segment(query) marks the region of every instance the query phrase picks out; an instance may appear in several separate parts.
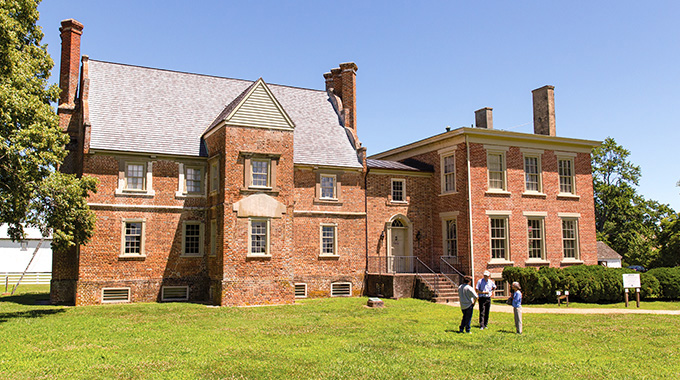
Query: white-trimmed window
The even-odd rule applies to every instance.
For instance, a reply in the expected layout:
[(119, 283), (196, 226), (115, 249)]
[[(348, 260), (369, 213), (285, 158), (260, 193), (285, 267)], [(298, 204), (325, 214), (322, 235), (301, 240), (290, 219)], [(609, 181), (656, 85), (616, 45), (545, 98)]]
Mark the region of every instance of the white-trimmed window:
[(406, 202), (406, 195), (405, 191), (406, 183), (405, 179), (391, 179), (391, 202)]
[(203, 225), (201, 222), (193, 221), (185, 221), (183, 224), (183, 237), (182, 235), (183, 256), (197, 257), (203, 255)]
[(352, 295), (352, 284), (348, 282), (339, 282), (335, 283), (331, 283), (331, 297), (348, 297)]
[(185, 189), (187, 193), (192, 194), (199, 194), (203, 192), (203, 169), (200, 167), (191, 166), (187, 166), (185, 170)]
[(220, 161), (216, 160), (210, 164), (210, 192), (214, 192), (218, 191), (219, 185), (219, 162)]
[(508, 233), (508, 218), (503, 216), (492, 216), (490, 219), (490, 225), (491, 259), (494, 260), (508, 260), (508, 250), (509, 246)]
[(506, 191), (506, 173), (505, 152), (495, 151), (491, 151), (487, 153), (488, 184), (489, 190), (497, 190)]
[(540, 193), (542, 192), (541, 169), (541, 163), (540, 156), (536, 155), (524, 155), (524, 163), (525, 185), (525, 192), (531, 192)]
[(574, 218), (562, 218), (562, 235), (563, 255), (564, 259), (576, 260), (580, 259), (579, 253), (578, 234), (578, 220)]
[(507, 288), (508, 290), (507, 283), (507, 282), (501, 278), (497, 278), (499, 279), (494, 279), (494, 282), (496, 286), (496, 288), (494, 291), (494, 297), (507, 297), (508, 295)]
[(536, 260), (544, 260), (545, 256), (544, 219), (533, 217), (531, 218), (527, 218), (528, 244), (528, 258)]
[(455, 159), (455, 154), (451, 154), (446, 156), (442, 157), (443, 164), (442, 165), (443, 169), (442, 173), (443, 179), (443, 192), (446, 193), (456, 192)]
[(126, 257), (139, 257), (145, 255), (145, 221), (142, 219), (122, 219), (122, 229), (121, 250), (120, 255)]
[(251, 187), (267, 188), (271, 187), (270, 176), (270, 164), (271, 160), (267, 159), (254, 158), (250, 160), (251, 170)]
[(456, 257), (458, 256), (457, 243), (458, 243), (457, 236), (457, 219), (450, 219), (445, 221), (445, 256), (449, 256)]
[(337, 256), (337, 224), (320, 224), (320, 256)]
[(558, 158), (558, 164), (559, 186), (559, 193), (566, 194), (575, 194), (574, 171), (574, 163), (573, 158)]
[(336, 175), (328, 174), (320, 174), (320, 198), (326, 200), (332, 200), (337, 199), (336, 188), (336, 179), (337, 179)]
[(249, 244), (248, 251), (250, 256), (269, 256), (270, 219), (261, 218), (251, 218), (249, 221)]
[(211, 256), (215, 256), (217, 252), (217, 221), (213, 218), (210, 223), (210, 251), (209, 255)]
[(294, 287), (295, 293), (295, 298), (307, 298), (307, 284), (305, 283), (295, 283), (295, 289)]
[(125, 164), (125, 190), (138, 190), (142, 191), (146, 189), (146, 167), (145, 163), (131, 162)]

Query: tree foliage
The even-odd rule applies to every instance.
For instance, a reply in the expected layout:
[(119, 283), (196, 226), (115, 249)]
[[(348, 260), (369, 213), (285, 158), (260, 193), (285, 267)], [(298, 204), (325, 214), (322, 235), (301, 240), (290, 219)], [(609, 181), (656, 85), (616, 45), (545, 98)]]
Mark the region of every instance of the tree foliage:
[[(51, 104), (59, 98), (59, 87), (47, 83), (53, 63), (41, 41), (43, 36), (41, 29), (36, 23), (39, 15), (37, 9), (38, 1), (28, 0), (0, 0), (0, 223), (7, 223), (10, 236), (16, 240), (23, 236), (23, 224), (40, 227), (44, 234), (53, 231), (55, 247), (64, 247), (85, 242), (91, 235), (93, 218), (85, 202), (87, 191), (94, 191), (93, 179), (81, 179), (55, 172), (66, 155), (65, 145), (69, 138), (59, 129), (58, 118)], [(76, 215), (83, 220), (75, 221), (72, 217)]]

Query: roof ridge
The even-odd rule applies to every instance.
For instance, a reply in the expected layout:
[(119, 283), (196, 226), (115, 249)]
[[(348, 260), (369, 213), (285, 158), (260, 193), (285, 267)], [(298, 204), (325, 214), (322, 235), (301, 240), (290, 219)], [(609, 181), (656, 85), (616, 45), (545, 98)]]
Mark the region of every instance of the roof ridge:
[[(93, 59), (89, 59), (90, 62), (94, 61), (102, 63), (145, 69), (149, 70), (162, 71), (173, 73), (189, 75), (208, 77), (220, 79), (224, 79), (254, 83), (258, 80), (252, 80), (236, 78), (207, 74), (195, 73), (183, 71), (145, 66), (115, 62)], [(305, 90), (325, 93), (327, 91), (323, 90), (309, 88), (282, 84), (268, 83), (268, 86), (283, 87)]]

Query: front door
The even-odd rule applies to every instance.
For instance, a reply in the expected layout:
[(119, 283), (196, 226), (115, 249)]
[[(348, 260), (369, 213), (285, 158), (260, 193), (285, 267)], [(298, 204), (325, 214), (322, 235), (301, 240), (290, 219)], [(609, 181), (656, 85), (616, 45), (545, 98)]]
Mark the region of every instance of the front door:
[(404, 273), (411, 273), (413, 265), (408, 242), (408, 227), (398, 227), (392, 226), (390, 229), (390, 260), (389, 264), (391, 272)]

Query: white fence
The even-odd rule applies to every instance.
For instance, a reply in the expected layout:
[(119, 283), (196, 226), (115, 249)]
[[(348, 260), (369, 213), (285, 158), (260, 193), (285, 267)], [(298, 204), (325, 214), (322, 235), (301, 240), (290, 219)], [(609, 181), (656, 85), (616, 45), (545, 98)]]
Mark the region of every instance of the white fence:
[[(50, 284), (52, 276), (52, 272), (27, 272), (23, 278), (20, 284)], [(4, 290), (5, 285), (14, 286), (12, 285), (16, 284), (21, 277), (22, 273), (20, 272), (0, 272), (0, 286)]]

